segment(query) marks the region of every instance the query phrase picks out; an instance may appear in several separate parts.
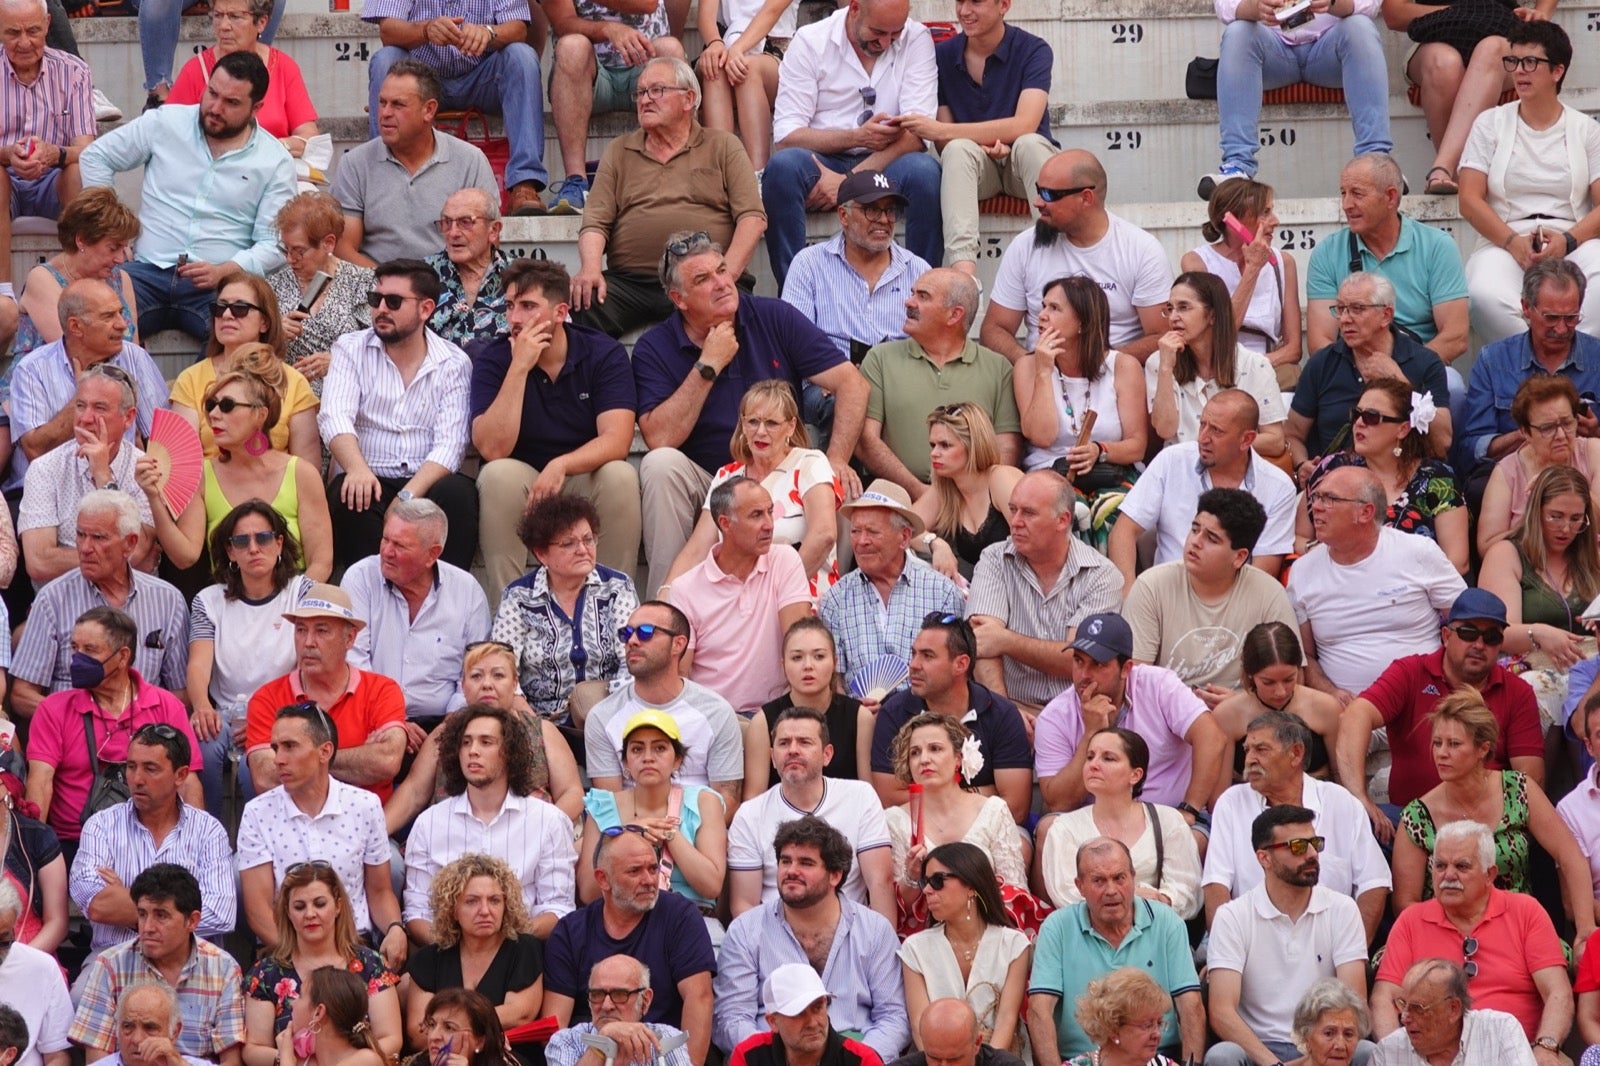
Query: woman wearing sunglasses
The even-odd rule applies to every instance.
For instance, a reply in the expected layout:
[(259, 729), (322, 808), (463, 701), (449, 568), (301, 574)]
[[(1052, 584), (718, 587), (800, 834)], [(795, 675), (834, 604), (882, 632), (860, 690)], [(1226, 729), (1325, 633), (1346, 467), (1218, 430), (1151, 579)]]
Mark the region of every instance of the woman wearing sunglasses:
[(1518, 389), (1511, 403), (1511, 414), (1523, 442), (1496, 464), (1485, 488), (1478, 519), (1476, 539), (1480, 554), (1486, 556), (1492, 546), (1520, 525), (1528, 505), (1531, 484), (1542, 471), (1557, 464), (1572, 467), (1586, 480), (1590, 497), (1600, 504), (1600, 439), (1580, 435), (1580, 417), (1587, 420), (1592, 414), (1570, 379), (1561, 374), (1538, 374), (1529, 377)]
[(978, 846), (991, 857), (998, 878), (1017, 891), (1027, 892), (1027, 873), (1015, 822), (1005, 799), (972, 791), (965, 785), (980, 771), (983, 757), (970, 731), (963, 725), (940, 714), (922, 713), (906, 721), (893, 740), (892, 756), (896, 777), (904, 785), (918, 784), (922, 790), (920, 803), (909, 802), (885, 810), (892, 845), (894, 875), (899, 907), (899, 930), (904, 937), (928, 925), (927, 902), (922, 892), (927, 854), (942, 843), (965, 842)]
[(327, 580), (333, 564), (333, 538), (327, 503), (321, 482), (319, 461), (265, 447), (266, 433), (281, 422), (282, 396), (258, 371), (292, 373), (265, 344), (243, 346), (235, 356), (237, 368), (223, 373), (207, 387), (201, 406), (217, 453), (204, 463), (202, 485), (182, 514), (174, 518), (160, 494), (166, 480), (151, 455), (141, 459), (135, 469), (138, 483), (150, 500), (158, 540), (171, 562), (181, 569), (193, 566), (201, 557), (212, 533), (236, 505), (251, 500), (265, 500), (282, 515), (289, 533), (302, 548), (307, 575), (316, 581)]
[(210, 536), (211, 584), (197, 594), (192, 604), (186, 689), (192, 709), (192, 721), (204, 758), (201, 776), (207, 809), (220, 819), (224, 813), (224, 768), (228, 758), (237, 762), (242, 799), (255, 795), (246, 762), (238, 757), (243, 747), (247, 700), (262, 685), (289, 672), (296, 662), (291, 627), (283, 621), (283, 613), (293, 610), (314, 581), (300, 573), (300, 549), (281, 514), (261, 499), (251, 499), (232, 509), (218, 521)]
[(1509, 48), (1502, 59), (1518, 99), (1482, 113), (1473, 123), (1458, 172), (1460, 213), (1482, 239), (1465, 264), (1473, 330), (1487, 343), (1520, 333), (1534, 324), (1525, 320), (1519, 298), (1523, 273), (1537, 258), (1564, 257), (1585, 273), (1589, 283), (1578, 327), (1593, 335), (1600, 327), (1600, 226), (1600, 129), (1584, 112), (1563, 103), (1558, 95), (1573, 58), (1573, 46), (1565, 30), (1556, 22), (1543, 19), (1514, 23), (1505, 37)]
[(1010, 534), (1007, 512), (1011, 493), (1023, 472), (1002, 462), (995, 430), (987, 412), (976, 403), (963, 402), (936, 407), (927, 417), (932, 490), (921, 494), (912, 507), (923, 518), (930, 535), (913, 543), (918, 552), (928, 555), (932, 566), (947, 577), (969, 579), (984, 548), (1005, 540)]
[[(321, 442), (316, 420), (319, 402), (302, 373), (284, 364), (285, 341), (276, 294), (264, 278), (242, 273), (221, 286), (211, 307), (213, 328), (201, 359), (181, 372), (171, 387), (171, 408), (197, 428), (207, 458), (215, 457), (219, 446), (202, 404), (213, 384), (229, 371), (248, 367), (266, 380), (279, 393), (280, 417), (262, 430), (263, 436), (250, 442), (256, 451), (266, 448), (299, 456), (320, 471), (322, 459)], [(277, 365), (257, 359), (245, 364), (236, 358), (246, 345), (267, 345)]]
[[(1306, 482), (1303, 497), (1307, 501), (1328, 472), (1343, 466), (1362, 466), (1372, 471), (1383, 486), (1389, 502), (1383, 518), (1383, 525), (1435, 540), (1460, 573), (1465, 573), (1469, 564), (1468, 512), (1449, 465), (1427, 456), (1426, 436), (1431, 419), (1431, 402), (1417, 410), (1410, 384), (1398, 378), (1381, 377), (1370, 380), (1350, 414), (1351, 434), (1349, 447), (1318, 459)], [(1303, 555), (1314, 543), (1309, 501), (1297, 512), (1296, 551)]]
[[(1475, 821), (1492, 829), (1495, 843), (1496, 888), (1530, 894), (1529, 839), (1535, 840), (1559, 865), (1563, 900), (1580, 933), (1594, 930), (1594, 904), (1588, 864), (1570, 830), (1540, 787), (1519, 770), (1490, 770), (1486, 764), (1496, 745), (1500, 727), (1476, 690), (1462, 688), (1440, 700), (1431, 716), (1433, 758), (1441, 783), (1404, 807), (1393, 843), (1394, 913), (1436, 894), (1429, 863), (1438, 827), (1459, 820)], [(1480, 631), (1479, 636), (1492, 651), (1498, 641)]]
[(543, 990), (543, 955), (541, 942), (529, 932), (531, 922), (517, 875), (503, 859), (469, 852), (449, 863), (436, 874), (429, 889), (435, 942), (415, 950), (401, 984), (410, 1044), (424, 1047), (431, 1037), (424, 1023), (432, 1015), (436, 992), (469, 990), (487, 998), (503, 1028), (513, 1028), (538, 1016)]
[(347, 972), (359, 978), (365, 989), (372, 1032), (384, 1056), (392, 1062), (401, 1049), (403, 1038), (398, 979), (376, 952), (359, 942), (347, 892), (336, 872), (324, 861), (293, 864), (286, 870), (276, 898), (277, 946), (247, 969), (242, 982), (245, 1002), (245, 1041), (243, 1055), (245, 1066), (277, 1066), (279, 1035), (288, 1028), (295, 1003), (303, 997), (315, 999), (307, 979), (324, 966)]
[(600, 897), (594, 874), (594, 859), (601, 836), (634, 831), (658, 850), (662, 858), (662, 887), (680, 893), (702, 909), (714, 946), (721, 943), (723, 929), (712, 915), (726, 875), (727, 833), (722, 797), (712, 788), (677, 784), (674, 779), (686, 752), (676, 720), (659, 710), (644, 710), (633, 715), (624, 726), (622, 749), (623, 778), (633, 785), (614, 793), (592, 788), (585, 798), (586, 811), (577, 877), (578, 898), (585, 903)]
[(985, 1044), (1022, 1055), (1027, 1032), (1018, 1018), (1026, 1000), (1031, 953), (1030, 941), (1005, 910), (993, 867), (981, 847), (954, 841), (928, 851), (922, 892), (933, 926), (907, 938), (899, 950), (908, 1016), (916, 1048), (921, 1049), (921, 1017), (931, 1002), (945, 998), (964, 999), (975, 1012)]

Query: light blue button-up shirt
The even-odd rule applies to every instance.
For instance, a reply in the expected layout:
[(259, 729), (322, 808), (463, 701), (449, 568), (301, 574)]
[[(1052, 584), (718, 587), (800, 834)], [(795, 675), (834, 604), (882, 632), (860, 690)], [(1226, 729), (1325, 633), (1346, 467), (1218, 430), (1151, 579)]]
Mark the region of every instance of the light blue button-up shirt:
[(296, 191), (293, 159), (276, 139), (256, 126), (245, 145), (214, 158), (200, 125), (200, 105), (169, 105), (143, 113), (139, 118), (98, 138), (81, 154), (80, 165), (84, 187), (111, 186), (115, 174), (145, 167), (140, 212), (142, 230), (136, 245), (136, 259), (163, 268), (172, 268), (183, 253), (192, 260), (217, 264), (232, 260), (246, 271), (264, 276), (285, 262), (279, 247), (275, 216)]

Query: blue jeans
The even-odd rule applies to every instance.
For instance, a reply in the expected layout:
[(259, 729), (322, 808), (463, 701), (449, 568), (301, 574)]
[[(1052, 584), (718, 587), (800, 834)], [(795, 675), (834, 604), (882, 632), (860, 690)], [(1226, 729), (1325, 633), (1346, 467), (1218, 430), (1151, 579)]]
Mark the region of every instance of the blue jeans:
[[(821, 176), (813, 156), (832, 171), (842, 173), (861, 161), (861, 156), (816, 154), (805, 149), (787, 148), (773, 154), (761, 180), (762, 195), (768, 217), (766, 238), (772, 267), (780, 292), (791, 261), (806, 244), (805, 200)], [(941, 265), (943, 257), (943, 226), (940, 199), (941, 172), (937, 160), (925, 151), (900, 156), (884, 170), (910, 202), (905, 211), (905, 246), (933, 266)]]
[(1255, 176), (1259, 137), (1258, 123), (1263, 91), (1300, 82), (1344, 90), (1354, 132), (1354, 154), (1392, 151), (1388, 105), (1388, 75), (1379, 32), (1371, 17), (1340, 18), (1335, 26), (1315, 41), (1293, 46), (1285, 43), (1274, 28), (1243, 19), (1227, 24), (1222, 35), (1217, 84), (1222, 165)]
[(212, 325), (210, 306), (215, 297), (215, 290), (199, 288), (189, 281), (177, 275), (175, 268), (161, 268), (144, 261), (133, 260), (122, 265), (134, 287), (137, 301), (140, 338), (146, 341), (160, 330), (177, 329), (203, 341), (210, 337)]
[[(443, 89), (440, 109), (475, 108), (486, 113), (503, 115), (510, 153), (504, 179), (507, 187), (529, 180), (542, 188), (546, 185), (548, 174), (542, 159), (545, 145), (543, 91), (538, 55), (530, 45), (518, 42), (490, 53), (463, 75), (441, 78)], [(369, 66), (369, 135), (378, 138), (379, 89), (391, 65), (411, 55), (406, 49), (386, 45), (372, 56)]]
[(242, 749), (234, 746), (229, 732), (225, 727), (215, 738), (200, 743), (203, 765), (200, 775), (207, 811), (220, 821), (224, 820), (227, 812), (224, 794), (226, 764), (230, 750), (237, 754), (237, 783), (240, 806), (257, 795)]
[[(179, 42), (182, 9), (194, 0), (129, 0), (138, 14), (138, 26), (145, 79), (144, 86), (147, 92), (164, 83), (170, 86), (174, 80), (174, 58)], [(267, 27), (260, 38), (263, 43), (271, 44), (284, 12), (285, 0), (275, 0)]]

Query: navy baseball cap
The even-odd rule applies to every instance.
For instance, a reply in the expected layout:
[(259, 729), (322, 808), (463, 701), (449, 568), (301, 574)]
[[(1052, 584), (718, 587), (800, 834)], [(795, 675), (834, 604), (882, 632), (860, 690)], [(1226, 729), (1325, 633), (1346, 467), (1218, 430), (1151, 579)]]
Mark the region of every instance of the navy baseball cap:
[(1076, 635), (1070, 647), (1083, 652), (1099, 663), (1104, 663), (1115, 657), (1129, 659), (1133, 658), (1133, 635), (1130, 626), (1121, 615), (1113, 613), (1104, 613), (1088, 616), (1077, 628)]

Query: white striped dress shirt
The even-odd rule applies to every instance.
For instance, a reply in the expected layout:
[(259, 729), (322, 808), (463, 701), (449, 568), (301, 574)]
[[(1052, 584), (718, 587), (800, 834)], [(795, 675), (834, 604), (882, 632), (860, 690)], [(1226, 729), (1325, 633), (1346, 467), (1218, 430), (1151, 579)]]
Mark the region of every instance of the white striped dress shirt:
[(371, 328), (344, 336), (334, 342), (317, 422), (325, 444), (342, 434), (354, 434), (364, 460), (378, 477), (411, 478), (425, 461), (431, 461), (454, 473), (459, 467), (468, 442), (468, 402), (471, 362), (462, 349), (424, 328), (427, 349), (424, 362), (408, 386), (381, 342)]
[(530, 916), (550, 913), (560, 917), (574, 910), (576, 858), (573, 823), (563, 811), (541, 799), (508, 794), (500, 811), (487, 825), (474, 817), (466, 793), (431, 806), (417, 817), (406, 844), (406, 877), (403, 919), (433, 920), (429, 893), (433, 879), (446, 864), (469, 852), (487, 854), (503, 859), (518, 876)]
[(0, 142), (10, 145), (22, 142), (31, 136), (40, 142), (65, 146), (76, 138), (95, 135), (96, 129), (92, 101), (92, 77), (89, 65), (79, 57), (47, 47), (41, 59), (41, 68), (32, 85), (23, 83), (17, 77), (8, 56), (0, 50)]

